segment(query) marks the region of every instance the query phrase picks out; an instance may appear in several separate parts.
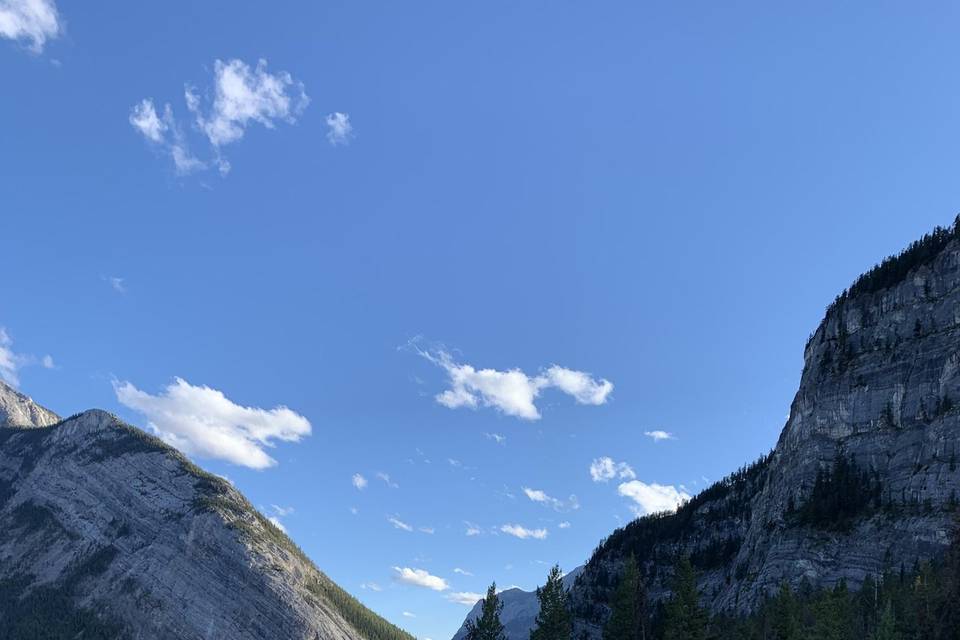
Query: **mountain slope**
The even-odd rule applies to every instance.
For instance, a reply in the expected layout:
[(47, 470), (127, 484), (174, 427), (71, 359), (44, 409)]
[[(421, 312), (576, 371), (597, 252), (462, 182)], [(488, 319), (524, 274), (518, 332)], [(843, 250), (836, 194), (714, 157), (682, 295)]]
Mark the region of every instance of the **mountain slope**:
[(54, 424), (60, 420), (59, 416), (47, 409), (37, 404), (30, 398), (0, 380), (0, 427), (24, 427), (47, 426)]
[(164, 637), (218, 639), (300, 638), (314, 640), (413, 640), (411, 636), (370, 612), (321, 573), (290, 540), (257, 512), (228, 482), (199, 470), (171, 447), (106, 413), (95, 409), (47, 427), (0, 428), (0, 638), (33, 637)]
[[(500, 617), (503, 624), (507, 640), (528, 640), (531, 630), (534, 626), (536, 617), (539, 612), (539, 603), (535, 591), (524, 591), (518, 588), (503, 590), (498, 596), (503, 605)], [(466, 625), (467, 621), (479, 619), (482, 609), (482, 601), (478, 601), (471, 610), (458, 631), (454, 636), (452, 640), (464, 640), (466, 636)], [(574, 569), (563, 577), (562, 582), (565, 588), (569, 589), (583, 569), (582, 565)]]
[(784, 581), (791, 585), (832, 586), (842, 581), (855, 590), (870, 576), (935, 557), (945, 549), (955, 522), (960, 483), (960, 294), (960, 228), (949, 229), (940, 229), (867, 273), (834, 302), (806, 346), (801, 383), (782, 433), (772, 453), (702, 493), (674, 514), (646, 517), (613, 533), (596, 551), (571, 593), (579, 632), (596, 639), (608, 612), (607, 603), (625, 557), (633, 552), (640, 562), (652, 599), (662, 599), (674, 560), (688, 554), (699, 571), (702, 600), (714, 611), (746, 611), (755, 607)]

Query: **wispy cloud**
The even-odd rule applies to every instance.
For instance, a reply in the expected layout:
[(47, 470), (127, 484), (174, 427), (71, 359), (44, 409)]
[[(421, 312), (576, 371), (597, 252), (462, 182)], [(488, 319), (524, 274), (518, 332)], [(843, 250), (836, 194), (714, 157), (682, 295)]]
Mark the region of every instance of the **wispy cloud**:
[(464, 522), (466, 528), (465, 533), (467, 537), (479, 536), (482, 532), (481, 528), (477, 525), (468, 521)]
[(46, 355), (39, 359), (33, 355), (15, 352), (13, 348), (13, 340), (4, 327), (0, 327), (0, 379), (12, 387), (18, 387), (20, 383), (19, 372), (23, 367), (39, 364), (47, 369), (55, 369), (55, 364), (51, 355)]
[(378, 592), (382, 591), (382, 587), (378, 583), (374, 582), (365, 582), (360, 585), (361, 589), (375, 591), (373, 592)]
[(390, 475), (386, 473), (382, 472), (377, 472), (376, 477), (384, 482), (389, 488), (394, 489), (398, 489), (399, 485), (391, 479)]
[(393, 566), (393, 569), (398, 573), (397, 579), (404, 583), (437, 591), (443, 591), (449, 588), (447, 581), (440, 577), (432, 575), (425, 570), (413, 568)]
[(352, 476), (351, 482), (354, 487), (359, 490), (363, 490), (368, 484), (368, 482), (364, 476), (359, 473), (357, 473)]
[(576, 495), (571, 495), (566, 502), (550, 496), (543, 491), (524, 487), (522, 489), (524, 493), (531, 501), (549, 506), (558, 511), (575, 510), (579, 509), (580, 505)]
[(606, 482), (613, 479), (632, 479), (636, 478), (636, 474), (629, 464), (622, 462), (615, 462), (611, 457), (602, 457), (593, 460), (590, 466), (590, 473), (591, 477), (594, 482)]
[(551, 366), (535, 376), (531, 376), (518, 369), (502, 370), (488, 369), (477, 369), (470, 365), (456, 362), (450, 353), (442, 349), (428, 350), (420, 348), (414, 340), (409, 343), (410, 347), (427, 360), (443, 369), (448, 375), (450, 388), (436, 395), (435, 400), (442, 405), (452, 409), (464, 407), (472, 408), (491, 407), (507, 415), (529, 420), (538, 420), (542, 416), (535, 402), (543, 390), (555, 388), (574, 398), (578, 404), (601, 405), (605, 403), (613, 389), (613, 383), (604, 379), (595, 379), (589, 374), (555, 365)]
[(413, 612), (403, 611), (402, 614), (404, 617), (411, 618), (416, 618), (416, 616)]
[(655, 430), (653, 431), (648, 431), (644, 432), (644, 435), (651, 438), (656, 442), (667, 440), (672, 440), (676, 438), (672, 433), (662, 430)]
[(506, 440), (506, 437), (500, 434), (494, 433), (484, 433), (485, 437), (494, 441), (498, 444), (504, 444)]
[(453, 573), (469, 577), (472, 577), (474, 574), (470, 572), (459, 567), (457, 567), (453, 569)]
[(190, 152), (183, 129), (174, 116), (172, 106), (165, 104), (162, 112), (158, 112), (151, 98), (146, 98), (132, 108), (129, 122), (148, 141), (171, 156), (178, 174), (185, 174), (204, 169), (213, 163), (224, 176), (230, 171), (230, 164), (221, 152), (223, 147), (241, 140), (251, 124), (257, 123), (268, 129), (274, 129), (279, 122), (294, 124), (309, 103), (303, 84), (297, 81), (287, 72), (270, 73), (267, 69), (267, 61), (262, 59), (253, 67), (239, 59), (214, 61), (213, 89), (202, 93), (188, 85), (183, 92), (187, 110), (192, 114), (196, 131), (200, 132), (211, 150), (212, 158), (209, 162), (201, 160)]
[(274, 516), (269, 516), (268, 519), (273, 525), (283, 533), (287, 533), (287, 530), (278, 517)]
[(485, 594), (473, 592), (454, 592), (447, 595), (447, 600), (454, 603), (471, 607), (484, 598)]
[(391, 516), (386, 519), (394, 528), (409, 532), (411, 532), (414, 530), (413, 526), (407, 523), (402, 521), (398, 518), (394, 516)]
[(221, 391), (205, 386), (194, 386), (179, 377), (161, 393), (156, 395), (141, 391), (129, 382), (114, 382), (117, 401), (147, 417), (149, 427), (164, 441), (189, 455), (219, 459), (255, 469), (262, 469), (276, 465), (276, 461), (264, 451), (278, 441), (295, 442), (311, 433), (311, 424), (306, 418), (282, 405), (269, 410), (238, 405), (227, 398)]
[(523, 526), (515, 524), (505, 524), (500, 529), (501, 532), (521, 539), (532, 539), (543, 540), (548, 536), (548, 532), (545, 528), (529, 529)]
[(563, 521), (558, 524), (558, 528), (563, 529), (567, 529), (571, 527), (571, 523), (567, 521)]
[(679, 506), (691, 498), (686, 492), (671, 485), (648, 484), (638, 480), (634, 480), (618, 485), (618, 493), (622, 496), (629, 498), (635, 502), (634, 509), (637, 515), (643, 515), (668, 511), (674, 511)]
[(125, 282), (125, 278), (121, 277), (113, 276), (104, 276), (102, 280), (106, 281), (115, 292), (122, 294), (127, 292), (127, 290)]
[(352, 136), (353, 128), (348, 114), (340, 112), (335, 112), (327, 115), (325, 121), (328, 127), (327, 138), (331, 145), (335, 146), (348, 144)]
[(38, 54), (42, 52), (47, 41), (57, 38), (63, 31), (63, 24), (54, 0), (0, 0), (0, 37), (23, 43), (33, 52)]

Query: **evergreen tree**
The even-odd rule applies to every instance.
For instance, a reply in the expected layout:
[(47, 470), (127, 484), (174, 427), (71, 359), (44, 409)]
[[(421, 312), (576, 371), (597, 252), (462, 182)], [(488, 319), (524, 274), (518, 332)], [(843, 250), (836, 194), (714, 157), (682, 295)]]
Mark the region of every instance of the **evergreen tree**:
[(872, 636), (873, 640), (900, 640), (900, 635), (896, 628), (896, 622), (894, 613), (892, 603), (888, 601), (878, 623), (877, 629)]
[(706, 613), (699, 604), (699, 597), (694, 570), (688, 558), (684, 556), (677, 565), (671, 587), (672, 595), (665, 608), (664, 633), (664, 640), (705, 640), (706, 636), (707, 617)]
[(567, 606), (567, 598), (565, 589), (562, 583), (562, 574), (559, 566), (555, 565), (550, 571), (543, 587), (538, 587), (536, 593), (540, 606), (540, 610), (535, 621), (535, 627), (530, 633), (530, 640), (571, 640), (572, 634), (572, 619)]
[(626, 562), (613, 598), (611, 615), (603, 630), (603, 640), (646, 640), (646, 596), (635, 557), (632, 553)]
[(466, 640), (507, 640), (499, 615), (503, 606), (496, 593), (496, 584), (492, 583), (488, 589), (482, 605), (481, 615), (475, 621), (471, 620), (466, 623)]
[(771, 616), (771, 624), (773, 636), (776, 640), (800, 640), (801, 623), (798, 604), (788, 584), (783, 582), (778, 594), (771, 604), (772, 609)]

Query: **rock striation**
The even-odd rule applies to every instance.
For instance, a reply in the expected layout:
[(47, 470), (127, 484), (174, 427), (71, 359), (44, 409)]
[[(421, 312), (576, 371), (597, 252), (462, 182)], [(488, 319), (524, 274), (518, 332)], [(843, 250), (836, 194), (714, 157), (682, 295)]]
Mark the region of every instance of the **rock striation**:
[(193, 639), (414, 640), (361, 605), (316, 568), (290, 540), (256, 511), (227, 481), (203, 472), (164, 443), (103, 411), (92, 410), (61, 421), (9, 387), (1, 387), (0, 405), (5, 426), (0, 429), (0, 637), (167, 638)]
[[(625, 558), (632, 552), (638, 558), (651, 598), (664, 599), (672, 565), (678, 556), (688, 555), (698, 570), (703, 601), (712, 611), (748, 612), (784, 582), (798, 589), (802, 584), (825, 588), (843, 581), (854, 590), (867, 578), (933, 558), (945, 549), (956, 526), (960, 474), (960, 232), (956, 226), (937, 230), (863, 276), (833, 303), (806, 345), (800, 386), (773, 452), (703, 492), (674, 514), (642, 518), (613, 533), (597, 550), (571, 592), (578, 637), (597, 638), (609, 611), (607, 604)], [(845, 464), (864, 480), (835, 501), (830, 498), (830, 474)], [(816, 501), (839, 504), (838, 511), (818, 511)], [(815, 512), (828, 514), (815, 520), (806, 515)]]

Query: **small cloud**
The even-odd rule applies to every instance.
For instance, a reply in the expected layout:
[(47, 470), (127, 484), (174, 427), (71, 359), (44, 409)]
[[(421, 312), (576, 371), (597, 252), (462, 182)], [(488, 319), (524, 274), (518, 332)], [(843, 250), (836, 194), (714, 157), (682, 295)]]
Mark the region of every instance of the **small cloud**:
[(268, 519), (273, 525), (283, 533), (287, 533), (287, 530), (278, 518), (274, 516), (270, 516)]
[(125, 278), (118, 277), (114, 276), (109, 276), (105, 278), (115, 292), (123, 294), (127, 292), (125, 282)]
[(512, 524), (505, 524), (500, 529), (500, 531), (509, 535), (522, 539), (533, 539), (544, 540), (548, 535), (548, 531), (542, 528), (538, 529), (529, 529), (520, 525)]
[[(36, 357), (32, 355), (18, 353), (13, 350), (13, 340), (4, 327), (0, 327), (0, 379), (12, 387), (18, 387), (20, 382), (19, 373), (21, 368), (31, 365), (36, 365), (38, 361)], [(47, 355), (40, 362), (46, 369), (54, 368), (52, 356)]]
[(51, 355), (48, 354), (42, 357), (41, 363), (44, 368), (49, 369), (56, 369), (56, 365)]
[(524, 493), (531, 501), (549, 506), (558, 511), (571, 510), (575, 510), (579, 509), (579, 501), (575, 495), (571, 495), (567, 501), (564, 501), (550, 496), (543, 491), (524, 487), (522, 489)]
[(494, 433), (484, 433), (485, 437), (492, 440), (501, 445), (505, 443), (506, 437), (500, 434)]
[(473, 523), (469, 522), (465, 522), (466, 529), (465, 533), (467, 537), (479, 536), (482, 532), (479, 526)]
[(358, 515), (359, 511), (359, 509), (358, 508), (354, 506), (349, 508), (350, 513), (355, 516)]
[(462, 463), (458, 460), (452, 458), (448, 458), (447, 460), (449, 465), (456, 468), (459, 468), (463, 466)]
[(453, 592), (446, 596), (448, 601), (458, 604), (471, 607), (484, 598), (485, 594), (473, 592)]
[(398, 574), (397, 579), (402, 582), (412, 585), (430, 589), (436, 591), (444, 591), (450, 587), (445, 579), (430, 574), (426, 571), (422, 569), (395, 566), (393, 568)]
[(411, 532), (414, 530), (412, 526), (402, 521), (396, 517), (391, 516), (386, 519), (394, 528), (409, 532)]
[(63, 24), (60, 18), (55, 2), (51, 0), (0, 0), (0, 37), (23, 43), (35, 54), (41, 53), (47, 41), (57, 38), (63, 31)]
[(404, 617), (411, 618), (416, 618), (416, 614), (407, 611), (403, 611), (402, 614)]
[(352, 476), (352, 484), (355, 488), (359, 490), (363, 490), (368, 484), (368, 482), (364, 476), (359, 473), (357, 473)]
[(612, 479), (634, 479), (636, 475), (632, 468), (627, 463), (623, 462), (617, 463), (609, 457), (602, 457), (593, 460), (590, 467), (590, 473), (591, 477), (594, 482), (606, 482)]
[(295, 511), (293, 507), (283, 507), (273, 504), (271, 508), (274, 514), (279, 517), (286, 517), (290, 515)]
[(676, 437), (671, 433), (666, 431), (660, 430), (655, 430), (653, 431), (648, 431), (644, 432), (644, 435), (651, 438), (656, 442), (667, 440), (672, 440)]
[(573, 397), (579, 404), (600, 405), (605, 403), (613, 389), (613, 384), (605, 379), (596, 380), (586, 373), (554, 365), (533, 377), (516, 368), (503, 371), (492, 369), (475, 369), (472, 365), (457, 363), (449, 352), (441, 349), (432, 351), (421, 349), (413, 340), (409, 344), (419, 355), (446, 371), (451, 388), (436, 395), (434, 400), (450, 409), (465, 407), (475, 409), (481, 406), (491, 407), (507, 415), (529, 420), (538, 420), (542, 415), (534, 402), (544, 389), (555, 388)]
[(426, 534), (432, 535), (435, 533), (435, 529), (432, 527), (419, 527), (418, 530), (419, 531)]
[(392, 480), (389, 474), (383, 472), (379, 472), (375, 475), (386, 484), (389, 488), (394, 489), (398, 489), (399, 485)]
[(463, 575), (463, 576), (472, 577), (474, 574), (468, 571), (458, 567), (457, 567), (452, 571), (456, 574)]
[(325, 121), (328, 127), (327, 138), (331, 145), (335, 146), (342, 145), (347, 145), (352, 137), (353, 128), (348, 114), (339, 112), (335, 112), (327, 115)]
[(382, 587), (378, 583), (374, 582), (365, 582), (360, 585), (361, 589), (375, 591), (373, 592), (378, 592), (382, 591)]
[(618, 493), (622, 496), (627, 497), (635, 502), (634, 509), (638, 516), (654, 513), (675, 511), (677, 507), (689, 500), (691, 496), (685, 492), (669, 485), (648, 484), (638, 480), (633, 480), (618, 485)]
[(558, 524), (559, 529), (567, 529), (571, 527), (571, 523), (567, 521), (563, 521)]
[(255, 469), (264, 469), (275, 465), (276, 461), (266, 453), (265, 448), (273, 446), (275, 441), (296, 442), (311, 433), (311, 424), (306, 418), (282, 405), (269, 410), (235, 404), (220, 391), (206, 386), (194, 386), (181, 378), (176, 378), (161, 394), (153, 395), (140, 390), (129, 382), (114, 382), (114, 389), (118, 400), (121, 404), (142, 414), (147, 418), (149, 428), (167, 443), (189, 455), (218, 459)]

